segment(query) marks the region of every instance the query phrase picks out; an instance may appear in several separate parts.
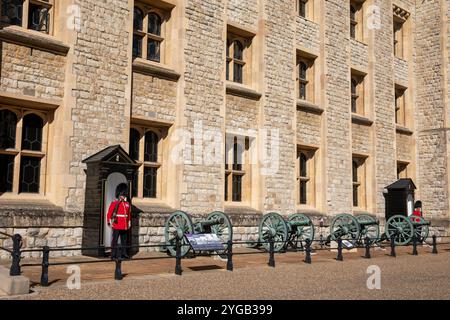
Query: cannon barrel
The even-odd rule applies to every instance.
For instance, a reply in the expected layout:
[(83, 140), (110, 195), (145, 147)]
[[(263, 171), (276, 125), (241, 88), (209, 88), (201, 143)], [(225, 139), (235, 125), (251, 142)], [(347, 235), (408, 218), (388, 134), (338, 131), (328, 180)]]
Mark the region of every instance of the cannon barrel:
[(200, 221), (199, 224), (201, 224), (202, 227), (208, 227), (216, 225), (223, 224), (225, 222), (224, 218), (215, 218), (213, 219)]
[(292, 227), (305, 227), (310, 225), (310, 221), (287, 221), (288, 224)]

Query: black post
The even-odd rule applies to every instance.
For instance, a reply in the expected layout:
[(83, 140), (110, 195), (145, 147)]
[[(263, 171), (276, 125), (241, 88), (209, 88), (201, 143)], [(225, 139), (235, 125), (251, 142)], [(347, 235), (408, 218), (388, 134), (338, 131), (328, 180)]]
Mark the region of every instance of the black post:
[(366, 249), (365, 253), (365, 257), (366, 259), (370, 259), (371, 258), (370, 247), (370, 238), (367, 236), (365, 239), (365, 249)]
[(395, 244), (395, 235), (393, 234), (391, 234), (390, 241), (391, 251), (390, 256), (392, 257), (396, 257)]
[(312, 249), (311, 248), (311, 241), (310, 239), (306, 239), (305, 252), (306, 252), (305, 263), (310, 264), (312, 263), (311, 254)]
[(12, 237), (13, 243), (13, 252), (11, 253), (12, 259), (12, 263), (10, 269), (10, 276), (20, 276), (21, 274), (21, 268), (20, 264), (21, 256), (21, 252), (20, 250), (22, 246), (22, 239), (21, 235), (17, 234), (16, 234)]
[(41, 276), (41, 286), (44, 287), (48, 287), (49, 283), (48, 285), (49, 280), (48, 273), (49, 261), (50, 249), (48, 246), (44, 246), (43, 249), (42, 271)]
[(343, 261), (342, 246), (342, 240), (340, 237), (337, 241), (338, 245), (338, 252), (336, 260), (339, 261)]
[(176, 259), (175, 274), (180, 276), (182, 275), (181, 260), (181, 243), (179, 238), (177, 236), (176, 239)]
[(432, 254), (438, 254), (437, 245), (437, 236), (435, 235), (432, 236), (433, 240), (433, 247)]
[(227, 244), (227, 271), (233, 271), (233, 263), (232, 259), (233, 253), (233, 245), (232, 240), (229, 240)]
[(413, 250), (412, 255), (416, 256), (418, 255), (417, 246), (417, 238), (415, 234), (414, 233), (412, 238), (413, 246)]
[(270, 247), (269, 254), (270, 254), (269, 258), (269, 262), (268, 264), (269, 266), (274, 268), (275, 266), (274, 249), (274, 241), (273, 237), (270, 237), (269, 240)]
[(122, 258), (120, 257), (116, 257), (115, 262), (115, 275), (114, 279), (119, 281), (123, 279), (122, 271), (121, 270)]

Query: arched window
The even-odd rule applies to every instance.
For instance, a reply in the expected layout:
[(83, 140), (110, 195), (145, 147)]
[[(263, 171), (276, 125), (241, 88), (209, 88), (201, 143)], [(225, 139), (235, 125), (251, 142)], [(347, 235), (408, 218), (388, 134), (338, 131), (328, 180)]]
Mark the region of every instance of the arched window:
[(353, 205), (354, 207), (358, 207), (359, 203), (359, 186), (360, 186), (358, 174), (358, 170), (359, 166), (357, 162), (356, 161), (352, 161), (352, 170), (353, 190)]
[(161, 36), (161, 26), (162, 22), (160, 17), (158, 14), (154, 13), (150, 13), (148, 16), (148, 33), (153, 35), (160, 36)]
[(308, 83), (307, 76), (307, 71), (308, 67), (306, 63), (302, 61), (300, 61), (299, 66), (299, 98), (305, 100), (306, 100), (307, 96), (307, 87)]
[(142, 57), (142, 51), (143, 33), (143, 29), (144, 15), (141, 9), (137, 7), (134, 7), (134, 11), (133, 24), (134, 28), (133, 41), (133, 56), (134, 58), (138, 57)]
[(22, 142), (22, 150), (41, 151), (42, 147), (42, 140), (43, 120), (38, 116), (34, 114), (27, 114), (23, 119)]
[(235, 40), (233, 44), (233, 51), (234, 64), (233, 77), (233, 81), (239, 83), (243, 83), (243, 68), (245, 64), (244, 59), (244, 47), (240, 41), (236, 40)]
[(148, 42), (147, 55), (147, 59), (158, 62), (160, 61), (160, 57), (161, 43), (162, 42), (161, 35), (161, 26), (162, 22), (160, 17), (155, 13), (150, 13), (148, 16)]
[(133, 20), (134, 30), (139, 31), (143, 31), (143, 27), (144, 15), (141, 9), (137, 7), (134, 7), (134, 16)]
[(9, 110), (3, 109), (5, 110), (0, 110), (0, 149), (15, 148), (16, 130), (17, 122), (17, 118), (16, 114)]
[(359, 96), (358, 93), (358, 82), (356, 79), (352, 78), (351, 83), (351, 111), (354, 113), (358, 112), (357, 111), (357, 104)]
[(299, 11), (299, 15), (302, 17), (306, 18), (306, 7), (308, 0), (298, 0)]
[(139, 160), (139, 151), (140, 139), (140, 135), (139, 131), (133, 128), (131, 128), (130, 131), (130, 137), (129, 150), (129, 154), (131, 158), (137, 161)]
[(308, 158), (305, 152), (301, 151), (299, 157), (299, 202), (303, 205), (308, 204), (308, 186), (310, 179), (308, 169)]
[(300, 176), (302, 177), (306, 177), (308, 176), (307, 167), (307, 159), (306, 155), (302, 152), (300, 155)]
[(358, 23), (356, 19), (356, 12), (357, 12), (356, 8), (354, 4), (351, 4), (350, 7), (350, 30), (351, 38), (355, 39), (356, 37), (356, 28)]
[[(157, 13), (150, 11), (144, 11), (138, 7), (134, 7), (134, 20), (133, 49), (133, 57), (136, 58), (138, 57), (157, 62), (161, 62), (161, 44), (164, 39), (162, 33), (163, 19)], [(146, 53), (142, 52), (146, 50)]]
[(148, 131), (145, 135), (145, 146), (144, 161), (149, 162), (158, 162), (158, 145), (159, 139), (157, 134), (152, 131)]

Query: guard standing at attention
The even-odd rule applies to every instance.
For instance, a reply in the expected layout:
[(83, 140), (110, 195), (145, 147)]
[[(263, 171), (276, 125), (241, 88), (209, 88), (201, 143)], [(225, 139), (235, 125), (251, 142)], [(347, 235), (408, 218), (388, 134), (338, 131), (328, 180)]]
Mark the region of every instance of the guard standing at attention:
[[(129, 259), (129, 257), (126, 253), (126, 249), (128, 238), (129, 229), (131, 229), (131, 205), (128, 199), (128, 186), (124, 183), (118, 185), (115, 195), (116, 199), (110, 204), (107, 216), (107, 225), (113, 228), (112, 239), (112, 252), (111, 259), (115, 260), (116, 258)], [(117, 246), (119, 236), (121, 244), (119, 249)]]

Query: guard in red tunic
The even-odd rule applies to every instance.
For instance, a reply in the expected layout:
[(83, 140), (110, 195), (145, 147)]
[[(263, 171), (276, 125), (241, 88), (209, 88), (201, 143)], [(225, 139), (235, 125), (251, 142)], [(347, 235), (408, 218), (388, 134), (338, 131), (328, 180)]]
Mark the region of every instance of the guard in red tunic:
[[(129, 257), (126, 253), (126, 249), (129, 230), (131, 227), (131, 206), (128, 200), (128, 186), (123, 183), (116, 188), (116, 200), (110, 204), (107, 216), (107, 225), (113, 228), (112, 239), (112, 254), (111, 258), (114, 259), (120, 258), (125, 259), (129, 259)], [(120, 251), (117, 245), (119, 236), (121, 242)]]

